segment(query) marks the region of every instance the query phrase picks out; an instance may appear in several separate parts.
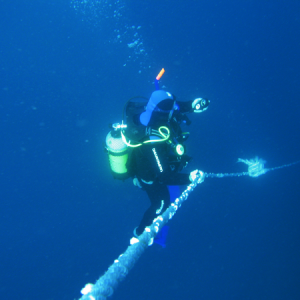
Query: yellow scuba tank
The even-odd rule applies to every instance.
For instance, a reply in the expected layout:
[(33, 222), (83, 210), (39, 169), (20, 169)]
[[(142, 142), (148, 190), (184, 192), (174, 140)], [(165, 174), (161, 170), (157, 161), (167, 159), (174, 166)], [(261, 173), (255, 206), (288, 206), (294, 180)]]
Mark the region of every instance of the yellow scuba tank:
[(112, 124), (112, 130), (107, 134), (106, 139), (106, 147), (111, 170), (114, 178), (123, 180), (128, 178), (130, 176), (128, 171), (126, 165), (128, 158), (128, 146), (123, 142), (121, 134), (122, 125), (118, 124)]

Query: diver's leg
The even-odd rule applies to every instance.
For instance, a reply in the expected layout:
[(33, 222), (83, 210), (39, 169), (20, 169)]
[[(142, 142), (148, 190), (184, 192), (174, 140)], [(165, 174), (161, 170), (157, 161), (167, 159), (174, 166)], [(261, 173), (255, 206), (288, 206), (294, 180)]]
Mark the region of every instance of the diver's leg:
[(151, 225), (153, 220), (157, 216), (162, 213), (169, 207), (170, 203), (170, 196), (169, 191), (167, 185), (161, 184), (159, 182), (155, 182), (152, 184), (146, 184), (142, 182), (142, 188), (146, 191), (151, 203), (150, 207), (147, 209), (139, 225), (136, 230), (137, 235), (141, 235), (145, 228), (145, 227)]

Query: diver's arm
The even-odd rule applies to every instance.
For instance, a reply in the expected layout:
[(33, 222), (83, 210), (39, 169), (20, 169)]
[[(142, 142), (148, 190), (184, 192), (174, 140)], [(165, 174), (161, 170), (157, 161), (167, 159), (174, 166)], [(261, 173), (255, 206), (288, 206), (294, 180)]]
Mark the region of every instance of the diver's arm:
[(158, 180), (162, 183), (168, 185), (186, 185), (190, 184), (189, 174), (181, 173), (170, 173), (169, 175), (165, 176), (158, 176)]
[(192, 104), (193, 100), (189, 100), (191, 101), (176, 101), (177, 106), (179, 107), (176, 109), (180, 111), (178, 112), (184, 113), (182, 114), (189, 113), (193, 112)]

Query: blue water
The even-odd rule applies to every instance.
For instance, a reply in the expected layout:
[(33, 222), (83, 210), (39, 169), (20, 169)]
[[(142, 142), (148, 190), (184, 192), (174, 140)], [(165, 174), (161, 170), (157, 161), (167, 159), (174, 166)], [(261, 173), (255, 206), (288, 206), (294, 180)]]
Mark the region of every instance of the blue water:
[[(137, 94), (149, 97), (154, 88), (153, 81), (162, 66), (167, 70), (160, 84), (182, 101), (206, 96), (212, 102), (206, 113), (191, 116), (192, 122), (187, 150), (194, 158), (187, 171), (197, 168), (207, 172), (242, 172), (248, 170), (244, 164), (235, 164), (238, 158), (251, 159), (257, 155), (267, 161), (266, 168), (286, 164), (300, 159), (300, 84), (299, 1), (232, 1), (192, 1), (178, 0), (126, 1), (115, 5), (122, 12), (119, 17), (101, 15), (101, 7), (109, 9), (109, 1), (86, 1), (99, 4), (85, 13), (68, 0), (0, 1), (0, 119), (1, 123), (0, 136), (0, 299), (76, 299), (80, 297), (80, 289), (88, 282), (94, 282), (125, 249), (148, 204), (148, 199), (142, 191), (137, 191), (129, 181), (121, 182), (112, 179), (103, 146), (109, 123), (120, 122), (124, 101)], [(237, 299), (300, 299), (300, 241), (300, 204), (299, 165), (267, 173), (259, 177), (208, 179), (196, 189), (171, 222), (166, 249), (155, 245), (149, 248), (114, 294), (113, 299)], [(138, 39), (143, 42), (138, 49), (126, 46)]]

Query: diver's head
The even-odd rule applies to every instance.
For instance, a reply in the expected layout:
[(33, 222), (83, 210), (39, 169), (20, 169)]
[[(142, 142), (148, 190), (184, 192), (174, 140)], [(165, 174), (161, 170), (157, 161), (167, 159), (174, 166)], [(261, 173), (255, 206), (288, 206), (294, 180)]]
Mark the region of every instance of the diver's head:
[(170, 119), (175, 108), (175, 97), (168, 92), (162, 90), (158, 90), (153, 92), (149, 100), (145, 111), (140, 116), (140, 121), (144, 126), (153, 125), (162, 125), (162, 123), (166, 123)]

